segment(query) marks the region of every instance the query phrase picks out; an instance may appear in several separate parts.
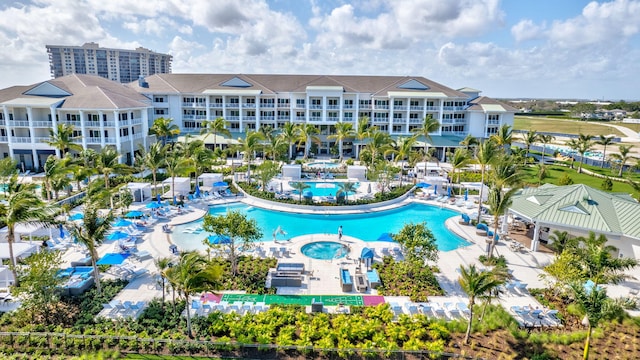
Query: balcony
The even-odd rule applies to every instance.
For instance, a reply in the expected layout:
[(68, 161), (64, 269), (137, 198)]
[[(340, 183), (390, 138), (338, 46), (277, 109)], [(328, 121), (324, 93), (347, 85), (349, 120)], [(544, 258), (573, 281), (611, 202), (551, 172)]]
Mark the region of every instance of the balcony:
[(423, 122), (422, 119), (410, 118), (409, 121), (410, 124), (421, 124)]
[(287, 109), (290, 108), (290, 103), (278, 103), (277, 106), (279, 108), (283, 108)]
[(29, 127), (29, 121), (25, 120), (9, 120), (9, 125), (12, 127)]
[(439, 111), (440, 108), (437, 106), (427, 106), (426, 109), (426, 111), (430, 111), (435, 112)]
[(0, 120), (0, 125), (4, 126), (5, 124), (6, 126), (6, 122), (4, 120)]
[(406, 119), (404, 118), (394, 118), (393, 121), (394, 124), (404, 124), (406, 121)]
[(244, 108), (256, 108), (256, 104), (254, 103), (243, 103), (242, 106)]
[(278, 115), (277, 118), (279, 120), (289, 120), (291, 118), (290, 115)]
[(374, 117), (373, 119), (373, 123), (388, 123), (389, 119), (387, 118)]
[(182, 105), (182, 107), (205, 107), (206, 105), (206, 103), (190, 102), (183, 102)]
[(327, 120), (328, 121), (337, 122), (339, 121), (339, 117), (327, 117), (326, 121)]
[(327, 105), (327, 109), (332, 110), (338, 110), (340, 109), (339, 105)]
[(239, 108), (239, 103), (226, 103), (226, 108)]
[(487, 120), (487, 124), (490, 125), (500, 125), (500, 120)]
[(458, 106), (445, 106), (444, 105), (443, 110), (448, 111), (460, 111), (464, 110), (464, 107)]
[(12, 137), (12, 142), (15, 143), (31, 143), (31, 137)]
[(452, 124), (454, 123), (453, 119), (442, 119), (441, 122), (441, 124)]
[(300, 104), (296, 103), (294, 107), (295, 108), (301, 109), (305, 109), (306, 108), (305, 104)]
[(183, 120), (206, 120), (206, 115), (184, 115), (182, 116)]
[(228, 116), (224, 118), (226, 119), (224, 120), (231, 121), (239, 121), (240, 117), (238, 116)]
[(275, 108), (275, 104), (273, 103), (260, 103), (260, 108)]
[(359, 109), (372, 109), (372, 108), (371, 104), (360, 104), (359, 107)]
[(321, 117), (311, 117), (310, 116), (309, 121), (316, 122), (320, 122), (324, 119)]
[(422, 111), (424, 107), (422, 106), (411, 106), (410, 105), (409, 110), (414, 111)]
[(242, 120), (245, 121), (254, 121), (256, 120), (256, 116), (243, 116)]
[(355, 120), (351, 117), (344, 117), (342, 121), (343, 122), (353, 123), (354, 121)]
[[(275, 116), (261, 116), (260, 119), (262, 121), (273, 121), (275, 120)], [(287, 118), (288, 120), (288, 117)]]
[(8, 142), (8, 137), (6, 136), (0, 136), (0, 142)]
[(408, 106), (404, 105), (394, 105), (393, 110), (402, 111), (404, 111), (408, 110)]
[(304, 116), (296, 116), (295, 119), (297, 121), (306, 121), (306, 117)]
[(389, 105), (381, 104), (376, 104), (375, 107), (376, 110), (387, 110), (389, 109)]
[(352, 104), (344, 104), (343, 107), (343, 109), (354, 109), (354, 105)]
[(210, 103), (209, 106), (211, 108), (220, 109), (224, 107), (224, 104), (222, 103)]
[(311, 104), (309, 108), (313, 110), (319, 110), (323, 109), (323, 106), (318, 104)]
[(48, 128), (52, 128), (52, 122), (50, 121), (32, 121), (32, 125), (35, 127), (41, 127)]

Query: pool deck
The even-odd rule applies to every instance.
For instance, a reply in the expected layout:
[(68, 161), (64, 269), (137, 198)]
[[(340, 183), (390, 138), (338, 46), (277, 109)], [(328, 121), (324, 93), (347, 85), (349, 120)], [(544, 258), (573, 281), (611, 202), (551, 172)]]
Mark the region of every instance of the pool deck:
[[(258, 243), (256, 248), (247, 254), (255, 256), (276, 256), (279, 262), (303, 263), (306, 267), (301, 287), (279, 287), (277, 293), (283, 295), (376, 295), (377, 291), (369, 288), (364, 292), (357, 292), (355, 286), (351, 292), (343, 293), (339, 278), (339, 268), (349, 269), (354, 280), (359, 262), (358, 258), (363, 248), (368, 247), (374, 251), (374, 261), (381, 261), (383, 255), (401, 256), (392, 251), (398, 245), (392, 242), (364, 241), (345, 234), (340, 241), (337, 234), (326, 233), (301, 236), (284, 241)], [(175, 258), (169, 248), (171, 244), (170, 234), (163, 232), (162, 225), (175, 225), (188, 223), (203, 217), (211, 205), (232, 203), (236, 200), (222, 199), (206, 202), (191, 202), (187, 213), (177, 214), (168, 219), (160, 219), (143, 233), (142, 240), (137, 245), (138, 250), (148, 252), (151, 256), (142, 260), (127, 260), (128, 266), (147, 271), (135, 278), (114, 299), (124, 301), (148, 301), (162, 296), (158, 272), (153, 259), (164, 257)], [(486, 250), (486, 237), (477, 235), (474, 227), (458, 224), (459, 216), (453, 216), (444, 223), (450, 230), (468, 241), (470, 245), (450, 251), (440, 252), (437, 264), (441, 271), (436, 276), (446, 295), (429, 297), (430, 302), (439, 304), (465, 302), (469, 301), (458, 283), (458, 268), (472, 264), (482, 267), (477, 259)], [(505, 256), (515, 279), (531, 288), (538, 288), (547, 286), (539, 277), (543, 267), (552, 261), (553, 254), (527, 251), (514, 252), (502, 241), (495, 247), (495, 254)], [(304, 245), (316, 241), (339, 241), (352, 249), (347, 257), (337, 260), (317, 260), (304, 256), (299, 249)], [(476, 210), (410, 197), (396, 203), (362, 209), (357, 213), (362, 213), (397, 208), (413, 202), (448, 208), (460, 212), (472, 212)], [(515, 306), (543, 307), (526, 291), (508, 291), (499, 301), (506, 309)], [(610, 296), (628, 296), (632, 288), (640, 289), (640, 282), (631, 280), (630, 282), (610, 288)], [(270, 202), (266, 206), (252, 198), (242, 198), (245, 204), (281, 211), (292, 210), (287, 205)], [(64, 266), (85, 256), (76, 248), (71, 248), (63, 254)], [(387, 303), (399, 304), (404, 309), (410, 302), (409, 297), (384, 297)], [(106, 241), (99, 249), (100, 256), (114, 251), (114, 241)], [(329, 213), (325, 207), (314, 211), (295, 209), (296, 212), (315, 213)], [(103, 278), (114, 278), (114, 274), (104, 273)], [(640, 278), (640, 269), (633, 272), (636, 279)], [(100, 315), (111, 316), (107, 310)]]

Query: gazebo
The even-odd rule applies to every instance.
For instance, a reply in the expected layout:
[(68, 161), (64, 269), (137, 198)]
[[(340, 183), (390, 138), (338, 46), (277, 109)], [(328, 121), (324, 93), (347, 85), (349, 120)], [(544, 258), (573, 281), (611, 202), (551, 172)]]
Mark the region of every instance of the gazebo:
[(127, 184), (127, 188), (129, 189), (133, 196), (135, 202), (144, 202), (152, 198), (151, 184), (146, 183), (131, 182)]
[(535, 225), (530, 250), (537, 251), (540, 240), (545, 238), (554, 230), (565, 231), (574, 236), (584, 236), (591, 232), (605, 235), (611, 244), (618, 249), (617, 257), (633, 257), (640, 260), (640, 204), (628, 194), (621, 194), (609, 193), (581, 184), (558, 186), (550, 184), (546, 184), (537, 188), (529, 188), (521, 190), (513, 197), (509, 212)]

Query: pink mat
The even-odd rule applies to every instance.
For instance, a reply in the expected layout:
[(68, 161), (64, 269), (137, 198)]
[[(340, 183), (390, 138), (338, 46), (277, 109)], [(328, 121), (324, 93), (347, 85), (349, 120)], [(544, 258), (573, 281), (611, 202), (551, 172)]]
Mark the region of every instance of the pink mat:
[(211, 293), (206, 293), (201, 296), (201, 301), (205, 302), (212, 302), (219, 303), (222, 297), (222, 295), (215, 294)]
[(377, 305), (385, 303), (385, 300), (383, 296), (363, 296), (363, 304), (366, 306), (377, 306)]

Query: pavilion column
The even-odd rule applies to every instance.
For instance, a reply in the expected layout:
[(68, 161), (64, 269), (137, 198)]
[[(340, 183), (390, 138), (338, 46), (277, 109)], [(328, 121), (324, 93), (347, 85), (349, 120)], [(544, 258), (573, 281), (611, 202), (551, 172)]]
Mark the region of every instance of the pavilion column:
[(539, 222), (535, 222), (534, 232), (533, 237), (531, 244), (530, 250), (533, 251), (538, 251), (540, 227)]

